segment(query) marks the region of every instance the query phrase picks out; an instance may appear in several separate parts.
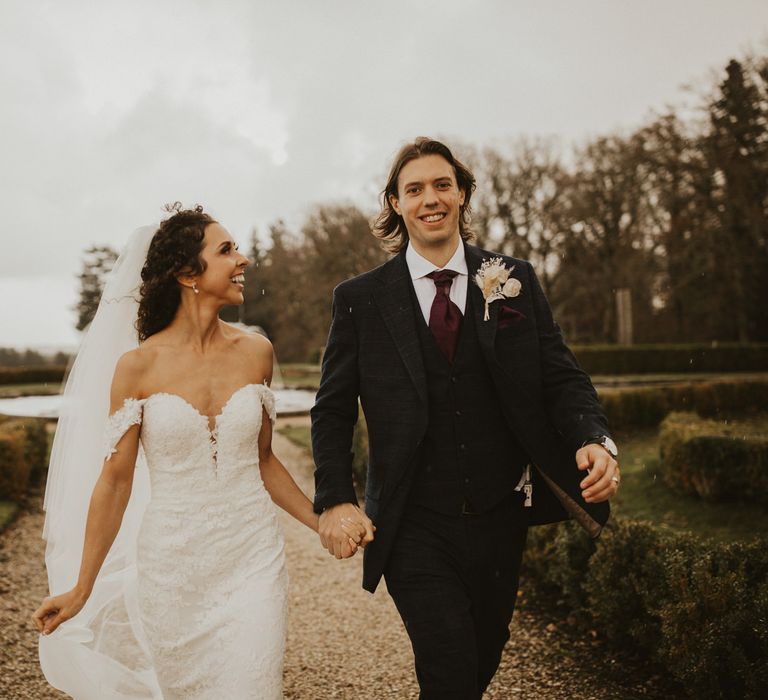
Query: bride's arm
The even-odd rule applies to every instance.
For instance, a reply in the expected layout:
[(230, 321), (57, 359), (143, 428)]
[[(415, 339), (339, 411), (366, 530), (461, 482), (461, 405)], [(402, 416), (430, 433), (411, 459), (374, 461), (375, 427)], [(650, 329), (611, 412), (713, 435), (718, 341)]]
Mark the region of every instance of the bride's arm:
[[(83, 551), (78, 579), (74, 588), (63, 594), (46, 598), (32, 617), (41, 634), (50, 634), (62, 623), (76, 615), (82, 608), (90, 595), (99, 571), (119, 530), (131, 492), (139, 441), (140, 425), (132, 425), (120, 439), (113, 454), (105, 460), (101, 473), (93, 489), (86, 524)], [(116, 369), (112, 386), (110, 415), (122, 408), (126, 399), (132, 396), (131, 391), (135, 386), (135, 376), (130, 360), (121, 359)]]
[[(301, 490), (285, 467), (272, 451), (272, 424), (267, 408), (262, 408), (262, 425), (259, 435), (258, 444), (260, 473), (265, 487), (274, 503), (317, 533), (319, 525), (319, 516), (314, 512), (313, 503)], [(271, 343), (262, 336), (250, 338), (251, 348), (250, 358), (255, 358), (255, 373), (267, 383), (271, 382), (273, 367), (273, 351)], [(350, 545), (354, 551), (361, 540), (364, 532), (358, 524), (351, 522), (343, 526), (350, 538)]]
[[(259, 461), (262, 480), (274, 503), (317, 533), (319, 525), (319, 517), (314, 511), (313, 504), (296, 483), (290, 474), (271, 449), (272, 425), (266, 409), (263, 409), (262, 426), (259, 436)], [(352, 554), (363, 541), (365, 530), (361, 524), (350, 520), (340, 526), (348, 536)]]
[(275, 503), (292, 516), (316, 532), (318, 528), (318, 516), (314, 512), (312, 503), (307, 496), (303, 493), (287, 470), (274, 453), (271, 446), (272, 438), (272, 425), (266, 409), (263, 409), (262, 426), (259, 436), (259, 463), (262, 480), (266, 489)]

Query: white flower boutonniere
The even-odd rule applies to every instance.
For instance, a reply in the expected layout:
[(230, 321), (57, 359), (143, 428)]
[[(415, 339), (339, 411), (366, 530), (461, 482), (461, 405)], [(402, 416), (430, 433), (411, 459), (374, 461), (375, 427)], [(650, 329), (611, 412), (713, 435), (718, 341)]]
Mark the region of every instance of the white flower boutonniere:
[(475, 276), (475, 282), (481, 290), (485, 301), (484, 321), (489, 320), (489, 304), (499, 299), (519, 296), (521, 289), (521, 284), (519, 280), (509, 277), (514, 267), (506, 268), (501, 257), (495, 257), (483, 261), (479, 270)]

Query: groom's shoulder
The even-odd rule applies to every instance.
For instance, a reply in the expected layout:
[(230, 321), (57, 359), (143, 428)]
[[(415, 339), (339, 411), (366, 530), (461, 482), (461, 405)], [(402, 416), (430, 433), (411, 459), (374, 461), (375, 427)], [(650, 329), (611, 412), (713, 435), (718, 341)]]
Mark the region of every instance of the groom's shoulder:
[(531, 268), (531, 263), (527, 260), (518, 258), (496, 251), (490, 250), (467, 244), (466, 247), (468, 254), (477, 256), (482, 262), (494, 258), (501, 258), (503, 262), (506, 266), (519, 266), (519, 268)]
[(334, 289), (334, 295), (342, 295), (346, 296), (369, 293), (371, 289), (379, 284), (381, 279), (388, 271), (394, 263), (395, 257), (380, 265), (372, 269), (345, 280), (337, 285)]

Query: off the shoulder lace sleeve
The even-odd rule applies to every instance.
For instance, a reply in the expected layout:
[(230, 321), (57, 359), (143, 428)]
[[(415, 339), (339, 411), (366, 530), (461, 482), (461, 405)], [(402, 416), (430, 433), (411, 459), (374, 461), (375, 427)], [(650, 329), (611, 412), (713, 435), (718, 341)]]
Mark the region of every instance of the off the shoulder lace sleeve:
[(142, 418), (144, 400), (128, 398), (123, 403), (122, 407), (109, 416), (106, 427), (104, 441), (104, 459), (109, 460), (113, 454), (117, 451), (116, 446), (131, 426), (141, 424)]
[(258, 388), (263, 407), (267, 410), (268, 415), (272, 424), (274, 424), (276, 417), (275, 396), (268, 386), (260, 384), (254, 385)]

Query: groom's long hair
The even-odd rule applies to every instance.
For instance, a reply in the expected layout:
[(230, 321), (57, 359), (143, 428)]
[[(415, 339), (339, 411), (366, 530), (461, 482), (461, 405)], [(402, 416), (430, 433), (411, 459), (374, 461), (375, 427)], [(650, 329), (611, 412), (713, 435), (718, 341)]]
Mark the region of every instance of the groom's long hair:
[(408, 235), (403, 219), (394, 209), (390, 201), (390, 196), (398, 197), (397, 187), (399, 175), (405, 165), (415, 159), (429, 155), (440, 155), (453, 167), (459, 189), (464, 192), (464, 203), (460, 206), (459, 229), (462, 240), (471, 241), (475, 237), (470, 227), (470, 217), (471, 213), (470, 202), (471, 196), (476, 187), (475, 178), (471, 170), (455, 157), (446, 145), (438, 141), (425, 137), (418, 137), (414, 142), (405, 144), (399, 151), (394, 160), (387, 183), (381, 194), (382, 200), (382, 209), (372, 226), (372, 232), (381, 242), (382, 247), (389, 252), (397, 253), (407, 245)]

